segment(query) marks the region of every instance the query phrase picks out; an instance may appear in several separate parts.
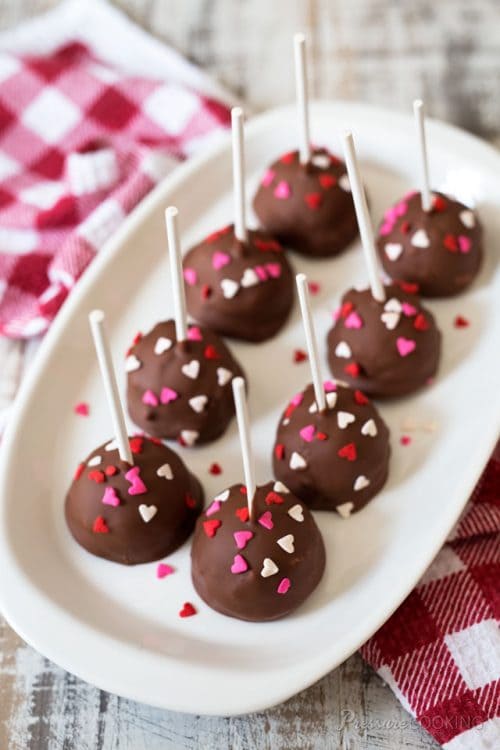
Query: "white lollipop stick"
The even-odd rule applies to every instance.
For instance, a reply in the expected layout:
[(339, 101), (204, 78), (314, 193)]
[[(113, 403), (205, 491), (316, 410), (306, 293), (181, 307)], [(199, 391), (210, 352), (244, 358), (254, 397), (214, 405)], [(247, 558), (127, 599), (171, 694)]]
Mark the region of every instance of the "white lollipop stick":
[(235, 224), (235, 235), (238, 240), (242, 242), (247, 242), (245, 194), (244, 142), (243, 127), (244, 111), (239, 107), (235, 107), (231, 109), (232, 131), (232, 154), (233, 176), (233, 192)]
[(304, 34), (298, 33), (294, 35), (294, 48), (295, 70), (296, 88), (297, 110), (299, 125), (299, 151), (301, 164), (304, 165), (308, 163), (311, 157), (310, 134), (309, 123), (308, 100), (307, 66), (306, 61), (306, 42)]
[(252, 517), (252, 509), (256, 486), (255, 479), (255, 473), (253, 453), (251, 444), (249, 420), (247, 402), (245, 392), (245, 383), (243, 377), (237, 377), (232, 380), (233, 395), (236, 408), (236, 412), (243, 463), (245, 483), (247, 491), (247, 500), (250, 520)]
[(348, 132), (344, 135), (343, 139), (347, 170), (355, 208), (369, 279), (371, 289), (374, 299), (380, 302), (384, 302), (386, 297), (380, 274), (380, 268), (376, 251), (372, 224), (367, 204), (356, 155), (352, 133)]
[(317, 342), (312, 317), (309, 294), (306, 276), (302, 273), (296, 275), (296, 281), (298, 292), (301, 311), (307, 346), (316, 402), (319, 411), (322, 412), (326, 410), (326, 400), (324, 390), (320, 364), (319, 360)]
[(174, 311), (176, 335), (177, 341), (185, 341), (187, 338), (187, 329), (186, 310), (185, 293), (182, 266), (177, 217), (178, 217), (178, 209), (170, 205), (166, 210), (165, 214), (168, 246), (171, 272), (174, 306)]
[(415, 100), (413, 106), (420, 152), (421, 186), (421, 198), (423, 211), (428, 212), (432, 209), (432, 200), (429, 182), (429, 176), (428, 161), (425, 128), (425, 110), (422, 100)]
[(112, 418), (115, 438), (118, 444), (119, 453), (121, 460), (131, 465), (135, 464), (129, 443), (123, 407), (121, 402), (107, 336), (104, 327), (104, 313), (100, 310), (94, 310), (89, 315), (89, 320), (107, 400)]

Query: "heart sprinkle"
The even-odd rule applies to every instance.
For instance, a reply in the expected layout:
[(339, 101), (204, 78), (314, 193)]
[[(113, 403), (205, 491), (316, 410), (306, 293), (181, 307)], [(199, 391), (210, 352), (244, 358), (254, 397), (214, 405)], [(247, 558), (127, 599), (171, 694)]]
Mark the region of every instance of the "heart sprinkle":
[(300, 523), (304, 521), (303, 509), (301, 505), (297, 504), (293, 506), (288, 510), (288, 515), (294, 520)]
[(173, 478), (173, 473), (171, 468), (169, 464), (167, 463), (163, 463), (157, 470), (157, 476), (164, 478), (167, 480), (172, 480)]
[(210, 344), (205, 347), (204, 352), (204, 357), (209, 360), (213, 360), (220, 359), (220, 355), (215, 346)]
[(185, 602), (182, 608), (179, 612), (179, 616), (182, 618), (190, 617), (197, 614), (197, 610), (195, 608), (191, 603), (187, 602)]
[(101, 483), (105, 481), (105, 475), (102, 471), (98, 470), (94, 470), (90, 472), (89, 471), (88, 477), (91, 481), (95, 481), (97, 483)]
[(387, 243), (384, 248), (385, 253), (387, 257), (390, 261), (396, 261), (401, 255), (403, 251), (403, 246), (399, 243)]
[(156, 576), (158, 579), (162, 579), (174, 573), (175, 569), (171, 566), (167, 564), (163, 563), (158, 563), (156, 570)]
[(210, 516), (219, 511), (221, 507), (221, 505), (220, 501), (216, 500), (215, 499), (207, 509), (206, 512), (206, 516)]
[(275, 505), (279, 505), (283, 504), (284, 500), (283, 499), (280, 495), (273, 491), (271, 491), (266, 495), (265, 500), (265, 504), (269, 506), (275, 504)]
[(363, 327), (363, 321), (359, 314), (356, 311), (352, 311), (346, 318), (344, 322), (345, 327), (349, 329), (359, 329)]
[(208, 401), (207, 396), (203, 395), (199, 395), (194, 397), (190, 398), (188, 402), (191, 408), (197, 413), (202, 413)]
[(300, 363), (307, 360), (307, 353), (304, 351), (300, 349), (295, 349), (293, 355), (293, 362), (296, 363)]
[(360, 405), (365, 405), (369, 403), (369, 399), (368, 398), (363, 392), (359, 390), (355, 390), (354, 393), (354, 398), (356, 402)]
[(212, 265), (214, 269), (219, 270), (231, 262), (231, 257), (227, 253), (216, 251), (212, 257)]
[(369, 480), (366, 476), (362, 475), (361, 475), (356, 478), (356, 479), (353, 486), (354, 491), (360, 491), (364, 489), (370, 485), (370, 481)]
[(356, 447), (354, 443), (348, 443), (338, 450), (338, 456), (352, 462), (356, 460), (357, 456), (357, 452)]
[(163, 387), (160, 394), (160, 399), (161, 403), (165, 405), (171, 402), (176, 400), (178, 397), (178, 393), (172, 389), (168, 387)]
[(197, 281), (197, 273), (194, 269), (190, 268), (185, 268), (183, 271), (183, 277), (187, 284), (191, 286), (196, 285)]
[(292, 470), (301, 470), (306, 468), (307, 464), (305, 460), (299, 453), (294, 451), (291, 456), (290, 460), (289, 465)]
[(294, 543), (294, 536), (291, 534), (289, 534), (284, 536), (277, 540), (277, 544), (285, 551), (291, 555), (295, 550)]
[(159, 356), (166, 352), (171, 348), (173, 343), (172, 340), (165, 337), (159, 337), (155, 343), (154, 349), (154, 353)]
[(340, 188), (346, 192), (351, 192), (351, 188), (349, 179), (347, 174), (344, 174), (339, 178), (338, 183), (340, 187)]
[(459, 214), (459, 218), (463, 225), (470, 229), (475, 228), (475, 217), (474, 213), (470, 210), (464, 210)]
[(396, 345), (399, 353), (401, 357), (405, 357), (412, 353), (416, 348), (416, 343), (414, 340), (408, 339), (404, 337), (398, 337), (396, 341)]
[(93, 457), (87, 462), (87, 466), (92, 467), (99, 465), (102, 461), (102, 457), (99, 455), (97, 455)]
[(112, 506), (116, 507), (120, 505), (120, 499), (116, 493), (116, 490), (112, 487), (106, 487), (102, 500), (103, 504)]
[[(457, 315), (454, 319), (454, 326), (457, 328), (461, 328), (468, 327), (470, 324), (469, 320), (464, 317), (460, 315)], [(90, 461), (89, 464), (90, 466)]]
[(220, 465), (215, 462), (210, 465), (209, 469), (209, 473), (213, 475), (219, 475), (222, 473), (222, 469)]
[(147, 389), (144, 393), (142, 397), (142, 402), (146, 405), (152, 406), (154, 407), (158, 406), (159, 402), (158, 398), (155, 393), (151, 389)]
[(404, 446), (409, 445), (411, 442), (411, 437), (407, 435), (402, 435), (400, 439), (400, 444)]
[(354, 507), (354, 504), (351, 502), (347, 502), (340, 505), (336, 506), (336, 510), (342, 518), (346, 519), (349, 518)]
[(318, 210), (321, 206), (323, 198), (320, 193), (310, 193), (303, 196), (306, 203), (311, 210)]
[(309, 281), (308, 284), (309, 291), (312, 296), (317, 295), (320, 291), (321, 287), (319, 283), (314, 281)]
[(274, 191), (274, 196), (281, 200), (285, 200), (291, 197), (291, 189), (289, 184), (285, 181), (280, 181), (277, 185)]
[(325, 395), (326, 400), (328, 408), (332, 409), (335, 407), (337, 400), (337, 394), (334, 392), (327, 392)]
[(222, 387), (228, 383), (233, 377), (233, 373), (227, 369), (223, 367), (219, 367), (217, 370), (217, 379), (218, 385)]
[(259, 282), (259, 278), (256, 272), (252, 268), (247, 268), (244, 272), (242, 277), (240, 283), (243, 288), (248, 288), (257, 285)]
[(249, 520), (249, 513), (248, 508), (249, 507), (246, 506), (239, 508), (235, 511), (235, 515), (243, 522), (245, 522)]
[(411, 239), (411, 243), (414, 247), (423, 248), (428, 248), (430, 245), (430, 240), (428, 235), (424, 229), (420, 229), (413, 235)]
[(199, 436), (199, 432), (192, 430), (181, 430), (180, 437), (182, 444), (190, 447), (194, 445), (197, 440)]
[(424, 331), (429, 329), (429, 324), (426, 318), (423, 313), (419, 313), (413, 322), (413, 327), (417, 330)]
[(82, 416), (89, 416), (90, 410), (89, 406), (88, 404), (84, 402), (80, 402), (75, 405), (74, 410), (75, 414)]
[(349, 375), (353, 377), (357, 377), (360, 373), (360, 366), (359, 364), (355, 362), (351, 362), (344, 367), (344, 372)]
[(109, 528), (106, 522), (102, 516), (98, 516), (94, 521), (92, 529), (94, 533), (109, 533)]
[(181, 368), (181, 372), (187, 377), (193, 379), (197, 379), (200, 369), (200, 364), (198, 360), (192, 360), (187, 364), (183, 365)]
[(203, 526), (205, 534), (210, 538), (214, 537), (218, 529), (222, 524), (221, 520), (216, 519), (212, 519), (203, 522)]
[(136, 454), (140, 454), (142, 452), (144, 444), (144, 437), (139, 435), (129, 438), (129, 443), (132, 453)]
[(361, 433), (366, 436), (375, 437), (378, 433), (377, 427), (375, 421), (372, 419), (368, 419), (363, 425), (361, 429)]
[(289, 489), (280, 481), (276, 481), (273, 486), (273, 488), (274, 492), (279, 493), (283, 493), (287, 494), (289, 493)]
[(464, 253), (468, 253), (471, 249), (472, 245), (472, 243), (469, 237), (467, 236), (461, 235), (459, 236), (458, 237), (458, 244), (460, 252)]
[(318, 177), (321, 187), (327, 190), (337, 184), (337, 179), (333, 175), (327, 174), (323, 174)]
[(267, 169), (262, 178), (261, 183), (264, 187), (269, 187), (273, 181), (275, 176), (275, 172), (271, 169)]
[(231, 566), (231, 573), (236, 574), (240, 574), (246, 572), (248, 569), (248, 564), (243, 556), (239, 554), (234, 556), (233, 563)]
[(190, 326), (188, 330), (187, 336), (188, 340), (193, 341), (202, 341), (203, 339), (201, 329), (197, 326)]
[(271, 530), (274, 526), (272, 518), (272, 514), (270, 511), (266, 511), (259, 517), (258, 522), (259, 524), (268, 530)]
[(351, 413), (343, 411), (339, 411), (337, 415), (337, 422), (340, 429), (344, 429), (348, 427), (347, 426), (355, 421), (355, 416)]
[(352, 355), (352, 351), (346, 341), (342, 341), (337, 344), (335, 349), (335, 353), (337, 357), (341, 358), (350, 359)]
[(77, 466), (73, 476), (73, 480), (76, 481), (81, 477), (85, 469), (85, 464), (81, 463)]
[(282, 460), (284, 457), (285, 452), (285, 448), (284, 444), (277, 443), (275, 446), (274, 451), (275, 456), (278, 460)]
[(140, 476), (140, 467), (134, 465), (125, 475), (126, 480), (132, 485), (128, 489), (128, 495), (138, 495), (147, 493), (147, 488)]
[(226, 502), (228, 498), (230, 493), (229, 489), (227, 489), (217, 495), (214, 499), (221, 502)]
[(381, 320), (384, 324), (387, 330), (394, 330), (397, 326), (399, 322), (400, 318), (400, 314), (396, 312), (386, 312), (388, 311), (382, 313)]
[(234, 297), (237, 293), (239, 289), (239, 283), (233, 280), (225, 278), (220, 282), (220, 286), (222, 290), (223, 295), (226, 299), (230, 299)]
[(243, 530), (241, 531), (237, 531), (233, 533), (233, 537), (234, 537), (237, 548), (241, 550), (245, 548), (250, 540), (252, 539), (254, 535), (252, 531)]
[(264, 578), (266, 578), (276, 574), (279, 570), (278, 566), (274, 562), (271, 558), (264, 558), (263, 562), (263, 566), (260, 574)]
[(314, 425), (307, 425), (301, 429), (299, 433), (302, 439), (306, 441), (306, 442), (310, 442), (314, 439), (315, 429)]
[(287, 593), (291, 586), (291, 582), (290, 579), (285, 577), (280, 582), (277, 589), (277, 593), (283, 595)]

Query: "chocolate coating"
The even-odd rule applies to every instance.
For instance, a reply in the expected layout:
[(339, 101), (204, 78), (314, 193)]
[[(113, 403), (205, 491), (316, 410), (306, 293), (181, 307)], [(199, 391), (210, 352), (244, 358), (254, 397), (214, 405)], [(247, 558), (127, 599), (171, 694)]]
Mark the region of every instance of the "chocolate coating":
[(254, 342), (262, 341), (275, 335), (285, 322), (293, 304), (294, 287), (293, 272), (282, 248), (277, 241), (261, 231), (248, 231), (248, 242), (242, 243), (235, 237), (234, 227), (230, 225), (216, 232), (191, 249), (184, 258), (184, 276), (186, 284), (186, 298), (188, 311), (196, 320), (223, 335)]
[[(122, 564), (130, 565), (155, 561), (175, 551), (190, 535), (203, 504), (203, 490), (197, 478), (189, 472), (180, 458), (166, 446), (143, 437), (130, 438), (134, 459), (134, 468), (121, 460), (117, 449), (112, 448), (114, 441), (103, 444), (93, 451), (78, 468), (66, 497), (65, 514), (67, 525), (75, 540), (91, 554)], [(126, 476), (132, 468), (138, 470), (138, 480)], [(135, 494), (129, 494), (135, 485)]]
[(420, 302), (417, 296), (405, 292), (397, 285), (385, 286), (387, 299), (385, 303), (376, 302), (369, 289), (358, 291), (352, 288), (343, 296), (341, 306), (336, 314), (337, 320), (327, 336), (328, 358), (330, 368), (335, 377), (343, 380), (353, 387), (361, 389), (372, 396), (381, 398), (402, 396), (419, 389), (435, 376), (439, 365), (441, 348), (441, 335), (433, 316)]
[(478, 272), (482, 261), (482, 227), (476, 214), (465, 205), (441, 193), (434, 193), (433, 209), (427, 213), (421, 209), (421, 193), (414, 193), (407, 196), (387, 211), (379, 228), (377, 247), (384, 268), (391, 278), (418, 284), (418, 293), (428, 297), (445, 297), (460, 293), (471, 283)]
[(210, 330), (196, 326), (188, 326), (188, 341), (177, 343), (174, 320), (169, 320), (157, 324), (150, 332), (138, 339), (128, 352), (126, 367), (128, 371), (127, 386), (127, 397), (129, 413), (134, 422), (146, 432), (156, 437), (179, 440), (184, 445), (203, 444), (216, 439), (225, 431), (235, 412), (231, 386), (232, 377), (244, 375), (241, 368), (221, 338)]
[[(246, 495), (241, 492), (243, 486), (238, 484), (219, 494), (197, 522), (191, 550), (193, 583), (197, 592), (210, 607), (223, 614), (249, 621), (267, 621), (283, 617), (302, 604), (317, 586), (323, 575), (325, 564), (325, 549), (321, 534), (311, 513), (287, 489), (272, 481), (256, 489), (253, 508), (253, 521), (241, 519), (247, 507)], [(240, 532), (246, 532), (251, 538), (234, 538)]]
[(338, 384), (332, 391), (325, 393), (330, 404), (324, 412), (317, 411), (313, 385), (308, 385), (305, 390), (294, 397), (280, 418), (273, 455), (273, 467), (275, 475), (298, 497), (312, 509), (336, 511), (344, 518), (359, 510), (375, 496), (386, 482), (390, 455), (389, 430), (375, 407), (363, 393)]
[(254, 210), (263, 227), (288, 247), (306, 256), (325, 257), (336, 255), (345, 249), (358, 235), (358, 228), (345, 164), (325, 148), (315, 148), (310, 163), (302, 165), (297, 151), (285, 154), (268, 168), (263, 177), (253, 201)]

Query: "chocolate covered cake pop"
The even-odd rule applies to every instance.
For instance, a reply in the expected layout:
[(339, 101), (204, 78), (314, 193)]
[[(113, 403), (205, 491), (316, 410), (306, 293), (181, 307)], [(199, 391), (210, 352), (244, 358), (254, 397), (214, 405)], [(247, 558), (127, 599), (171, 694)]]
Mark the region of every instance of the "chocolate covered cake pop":
[(302, 604), (317, 586), (323, 574), (325, 565), (325, 548), (320, 532), (310, 511), (281, 482), (270, 482), (257, 488), (253, 500), (252, 520), (249, 519), (245, 486), (237, 484), (220, 493), (197, 522), (191, 550), (193, 583), (197, 592), (208, 605), (222, 614), (250, 621), (266, 621), (283, 617)]
[(327, 337), (329, 366), (334, 376), (345, 381), (354, 388), (358, 388), (375, 397), (397, 397), (413, 392), (428, 383), (435, 375), (439, 364), (441, 348), (441, 336), (432, 314), (422, 306), (418, 298), (395, 285), (385, 287), (386, 301), (380, 302), (373, 297), (370, 289), (361, 290), (351, 289), (342, 298), (341, 306), (334, 314), (335, 322)]
[(359, 510), (380, 491), (387, 479), (390, 454), (389, 433), (388, 428), (376, 409), (362, 392), (337, 384), (325, 382), (326, 410), (318, 410), (313, 385), (308, 385), (304, 390), (293, 397), (280, 418), (273, 455), (273, 468), (275, 476), (312, 509), (336, 511), (344, 518)]
[(65, 513), (67, 524), (75, 540), (91, 554), (116, 562), (129, 565), (155, 561), (175, 551), (190, 535), (203, 504), (203, 490), (198, 480), (191, 474), (178, 456), (158, 441), (142, 437), (134, 437), (129, 439), (134, 461), (133, 465), (121, 460), (115, 440), (105, 443), (92, 452), (78, 467), (66, 498)]
[(231, 388), (231, 381), (234, 376), (242, 374), (242, 370), (221, 338), (209, 330), (195, 325), (188, 327), (186, 341), (177, 341), (175, 324), (172, 319), (158, 324), (144, 336), (137, 337), (126, 358), (128, 407), (132, 420), (144, 431), (156, 437), (179, 440), (184, 445), (202, 444), (214, 440), (225, 431), (234, 414), (234, 405)]
[(423, 211), (421, 193), (415, 192), (409, 194), (386, 212), (378, 231), (377, 248), (384, 268), (391, 278), (413, 283), (420, 294), (430, 297), (445, 297), (460, 293), (472, 282), (479, 270), (482, 258), (482, 227), (475, 212), (460, 202), (441, 193), (433, 193), (430, 211)]
[(287, 247), (307, 256), (324, 257), (336, 255), (345, 249), (358, 235), (358, 230), (349, 182), (343, 162), (324, 148), (314, 148), (307, 164), (301, 164), (298, 151), (287, 153), (274, 162), (265, 172), (253, 202), (254, 210), (263, 227)]
[(235, 234), (234, 227), (231, 225), (212, 234), (189, 251), (184, 259), (184, 273), (187, 308), (190, 314), (202, 324), (223, 335), (254, 342), (262, 341), (275, 335), (285, 322), (293, 305), (293, 275), (289, 262), (277, 241), (260, 231), (247, 231), (247, 241), (240, 241)]

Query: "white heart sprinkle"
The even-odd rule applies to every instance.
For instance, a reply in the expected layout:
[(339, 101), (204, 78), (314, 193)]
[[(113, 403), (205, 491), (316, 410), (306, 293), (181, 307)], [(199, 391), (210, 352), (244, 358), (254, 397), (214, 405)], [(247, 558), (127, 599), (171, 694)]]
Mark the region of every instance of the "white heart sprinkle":
[(388, 300), (384, 305), (384, 310), (389, 312), (393, 312), (402, 313), (402, 307), (401, 303), (398, 299), (393, 297)]
[(304, 458), (298, 453), (294, 451), (291, 456), (289, 465), (292, 470), (298, 470), (306, 468), (307, 464)]
[(227, 384), (231, 380), (233, 376), (232, 372), (226, 368), (222, 367), (217, 367), (217, 378), (219, 386), (223, 386)]
[(341, 188), (346, 192), (351, 192), (351, 188), (349, 179), (347, 174), (344, 174), (339, 178), (338, 183)]
[(200, 413), (203, 411), (208, 401), (207, 396), (203, 395), (199, 395), (189, 399), (188, 403), (195, 412)]
[(119, 449), (118, 448), (118, 444), (116, 440), (113, 440), (106, 444), (105, 449), (108, 452)]
[(309, 408), (309, 413), (316, 413), (317, 411), (317, 405), (315, 401), (314, 401)]
[(173, 473), (171, 468), (169, 464), (167, 463), (166, 463), (162, 465), (157, 469), (157, 476), (170, 480), (173, 479)]
[(196, 379), (198, 376), (200, 368), (200, 364), (198, 360), (191, 360), (189, 363), (182, 366), (181, 370), (184, 375), (192, 379)]
[(274, 562), (271, 558), (264, 558), (263, 562), (263, 566), (261, 572), (261, 576), (265, 578), (269, 577), (276, 574), (279, 570), (278, 566)]
[(191, 446), (195, 443), (199, 436), (199, 432), (192, 430), (182, 430), (180, 434), (183, 441), (186, 445)]
[(369, 480), (366, 476), (362, 475), (361, 475), (356, 478), (356, 479), (353, 486), (354, 487), (354, 491), (360, 491), (364, 489), (370, 485), (370, 481)]
[(351, 502), (347, 502), (340, 505), (336, 506), (336, 510), (342, 518), (346, 519), (349, 518), (354, 507), (354, 504)]
[(295, 550), (294, 543), (294, 536), (291, 534), (289, 534), (284, 536), (277, 540), (277, 544), (285, 551), (291, 555)]
[(336, 404), (337, 400), (337, 394), (334, 390), (325, 394), (327, 404), (328, 408), (334, 408)]
[(234, 297), (237, 293), (239, 289), (239, 285), (236, 281), (229, 279), (223, 279), (220, 283), (221, 288), (223, 293), (223, 295), (226, 299), (230, 299)]
[(301, 505), (297, 504), (293, 506), (288, 510), (288, 515), (294, 520), (300, 523), (304, 521), (303, 509)]
[(154, 352), (156, 355), (160, 355), (169, 350), (172, 346), (173, 341), (165, 337), (159, 337), (155, 343)]
[(366, 436), (375, 437), (378, 433), (377, 427), (375, 421), (372, 419), (368, 419), (363, 425), (361, 429), (361, 433)]
[(321, 169), (326, 169), (330, 166), (331, 162), (330, 157), (326, 154), (314, 154), (311, 159), (312, 163), (317, 167)]
[(288, 426), (289, 422), (290, 424), (290, 420), (289, 418), (285, 418), (282, 422), (283, 427), (284, 426)]
[(387, 330), (394, 330), (397, 326), (399, 322), (400, 318), (400, 314), (396, 312), (383, 312), (381, 316), (381, 320), (384, 324)]
[(244, 273), (242, 277), (240, 282), (242, 287), (247, 288), (259, 284), (259, 278), (254, 270), (250, 268), (247, 268)]
[(411, 239), (411, 243), (414, 247), (423, 248), (428, 248), (430, 245), (430, 240), (425, 230), (424, 229), (420, 229), (413, 235)]
[(342, 341), (337, 344), (335, 349), (335, 353), (337, 357), (349, 359), (352, 355), (352, 351), (346, 341)]
[(475, 227), (476, 222), (474, 213), (470, 210), (463, 210), (459, 215), (460, 220), (467, 228), (471, 229)]
[(222, 492), (214, 497), (215, 502), (216, 501), (223, 502), (227, 501), (228, 498), (231, 490), (227, 489)]
[(125, 371), (128, 373), (138, 370), (142, 365), (142, 363), (133, 353), (126, 358), (125, 363)]
[(399, 258), (403, 251), (403, 246), (399, 243), (387, 243), (384, 248), (384, 251), (388, 259), (392, 261), (396, 261)]
[(280, 481), (276, 481), (274, 484), (273, 489), (275, 492), (280, 493), (288, 494), (289, 493), (289, 489)]
[(92, 467), (97, 466), (102, 462), (102, 457), (99, 455), (95, 455), (97, 456), (92, 457), (87, 463), (88, 466)]
[(141, 504), (138, 509), (140, 514), (142, 518), (145, 523), (149, 523), (153, 518), (156, 514), (158, 509), (155, 505), (149, 505)]
[(340, 429), (345, 429), (348, 425), (353, 423), (355, 420), (355, 416), (351, 413), (343, 411), (339, 411), (337, 415), (337, 419), (338, 425)]

